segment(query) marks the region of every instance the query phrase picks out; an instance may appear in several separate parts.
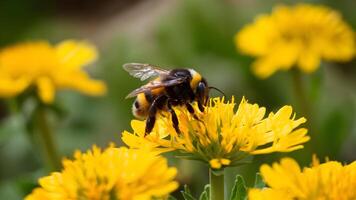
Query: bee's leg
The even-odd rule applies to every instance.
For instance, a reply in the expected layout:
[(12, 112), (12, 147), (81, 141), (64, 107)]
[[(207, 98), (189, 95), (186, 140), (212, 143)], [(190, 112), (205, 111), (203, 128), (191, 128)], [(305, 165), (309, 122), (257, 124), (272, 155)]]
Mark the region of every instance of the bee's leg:
[(176, 131), (179, 134), (180, 133), (179, 124), (178, 118), (173, 108), (172, 107), (172, 101), (168, 100), (167, 107), (168, 105), (168, 111), (171, 113), (173, 126)]
[(156, 118), (156, 114), (159, 108), (163, 107), (163, 106), (167, 100), (167, 96), (165, 95), (161, 95), (157, 97), (156, 97), (153, 101), (149, 109), (148, 113), (148, 117), (146, 121), (145, 134), (145, 135), (149, 134), (152, 130), (155, 124)]
[(202, 102), (199, 101), (197, 102), (199, 110), (202, 112), (204, 112), (204, 108)]
[(190, 113), (195, 115), (195, 113), (194, 109), (190, 103), (185, 103), (185, 105), (187, 109)]
[(195, 119), (202, 122), (197, 116), (195, 113), (195, 111), (193, 107), (190, 103), (185, 103), (185, 105), (187, 109), (189, 112), (190, 113), (193, 115), (194, 119)]

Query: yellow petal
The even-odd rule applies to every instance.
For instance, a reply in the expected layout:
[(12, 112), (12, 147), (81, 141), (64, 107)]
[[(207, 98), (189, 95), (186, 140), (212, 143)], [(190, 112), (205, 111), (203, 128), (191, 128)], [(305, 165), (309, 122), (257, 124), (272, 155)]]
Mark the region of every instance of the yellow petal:
[(36, 84), (37, 84), (38, 94), (41, 100), (45, 103), (52, 103), (54, 99), (55, 91), (55, 87), (52, 82), (48, 77), (40, 77), (42, 78), (38, 78)]
[(229, 165), (231, 162), (231, 160), (227, 159), (220, 159), (220, 162), (224, 165)]
[(95, 47), (91, 44), (87, 42), (83, 41), (67, 40), (60, 43), (56, 46), (56, 51), (58, 58), (62, 64), (69, 68), (79, 68), (92, 62), (96, 60), (97, 58), (97, 51)]
[(305, 73), (309, 73), (313, 72), (319, 67), (320, 63), (320, 54), (319, 56), (316, 52), (309, 50), (305, 50), (303, 53), (302, 52), (298, 61), (299, 66)]
[(47, 191), (41, 188), (36, 188), (31, 194), (25, 197), (25, 200), (46, 200), (50, 199), (50, 197)]
[(58, 87), (63, 88), (74, 89), (89, 95), (96, 96), (101, 96), (105, 94), (106, 94), (106, 89), (107, 91), (106, 84), (102, 81), (89, 79), (91, 78), (84, 72), (80, 71), (76, 71), (67, 74), (63, 74), (60, 76), (56, 76), (56, 81), (58, 85)]
[(263, 78), (267, 78), (270, 76), (278, 70), (278, 66), (269, 59), (271, 58), (266, 57), (262, 57), (253, 62), (252, 67), (253, 72), (260, 78), (265, 79)]
[(268, 188), (263, 188), (265, 189), (250, 189), (248, 193), (249, 200), (288, 200), (293, 200), (293, 198), (291, 195), (286, 192)]
[(270, 41), (278, 34), (277, 30), (274, 26), (273, 20), (266, 15), (259, 15), (255, 20), (255, 24), (247, 25), (243, 27), (241, 31), (235, 35), (235, 43), (241, 52), (252, 55), (257, 56), (262, 56), (266, 54), (266, 53), (270, 51)]
[(136, 120), (132, 120), (131, 122), (131, 126), (134, 131), (134, 133), (138, 134), (140, 136), (144, 136), (145, 130), (145, 123), (146, 125), (145, 121)]
[(272, 168), (266, 164), (261, 166), (260, 171), (266, 183), (270, 186), (277, 189), (284, 188), (291, 186), (293, 186), (293, 182), (300, 171), (300, 168), (298, 164), (292, 159), (288, 158), (284, 158), (283, 160), (282, 158), (281, 164), (277, 163), (274, 163)]
[(219, 160), (220, 159), (211, 159), (209, 162), (212, 169), (219, 169), (223, 166), (222, 165)]
[(15, 96), (22, 92), (29, 86), (30, 82), (27, 78), (9, 79), (11, 78), (0, 77), (0, 97), (4, 97), (6, 98)]

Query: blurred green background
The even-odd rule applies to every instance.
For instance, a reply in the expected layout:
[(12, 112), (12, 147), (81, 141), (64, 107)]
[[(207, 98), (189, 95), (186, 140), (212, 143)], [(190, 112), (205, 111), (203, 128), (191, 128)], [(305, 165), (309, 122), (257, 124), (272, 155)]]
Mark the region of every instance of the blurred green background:
[[(0, 47), (23, 41), (42, 39), (55, 43), (68, 38), (89, 40), (98, 47), (100, 54), (99, 60), (88, 68), (93, 77), (104, 80), (108, 87), (108, 95), (97, 98), (84, 96), (76, 92), (64, 91), (57, 94), (56, 105), (62, 109), (61, 116), (52, 116), (56, 142), (61, 155), (71, 157), (74, 149), (86, 150), (94, 144), (105, 147), (112, 141), (121, 146), (120, 134), (124, 130), (130, 130), (131, 110), (132, 99), (124, 99), (129, 92), (142, 84), (139, 80), (131, 77), (121, 68), (122, 64), (129, 62), (140, 62), (173, 67), (192, 67), (198, 71), (213, 85), (223, 90), (228, 97), (235, 95), (238, 100), (244, 95), (249, 101), (266, 107), (268, 111), (274, 111), (284, 105), (293, 105), (298, 117), (303, 116), (294, 95), (291, 74), (286, 72), (278, 72), (268, 79), (260, 80), (253, 76), (249, 67), (253, 58), (242, 55), (236, 50), (232, 37), (243, 25), (251, 22), (256, 15), (270, 12), (273, 6), (281, 3), (289, 4), (303, 1), (239, 0), (106, 0), (0, 0)], [(305, 127), (309, 127), (309, 133), (312, 139), (303, 150), (287, 154), (276, 153), (268, 156), (256, 156), (252, 165), (227, 169), (226, 176), (231, 183), (236, 173), (242, 173), (250, 186), (261, 163), (270, 163), (284, 156), (292, 156), (305, 166), (310, 162), (313, 152), (322, 160), (326, 157), (344, 162), (356, 160), (356, 60), (346, 63), (323, 63), (317, 72), (303, 77), (304, 84), (312, 110), (312, 116), (305, 116), (309, 119)], [(29, 139), (24, 126), (24, 117), (20, 114), (11, 114), (4, 100), (0, 100), (0, 199), (22, 199), (37, 184), (37, 178), (48, 173), (36, 148)], [(189, 184), (195, 194), (199, 194), (208, 180), (207, 166), (197, 162), (176, 160), (172, 155), (167, 155), (172, 163), (179, 167), (179, 180), (181, 185)], [(339, 11), (355, 31), (356, 28), (356, 1), (346, 0), (319, 0), (306, 2), (327, 5)], [(176, 197), (182, 197), (177, 192)]]

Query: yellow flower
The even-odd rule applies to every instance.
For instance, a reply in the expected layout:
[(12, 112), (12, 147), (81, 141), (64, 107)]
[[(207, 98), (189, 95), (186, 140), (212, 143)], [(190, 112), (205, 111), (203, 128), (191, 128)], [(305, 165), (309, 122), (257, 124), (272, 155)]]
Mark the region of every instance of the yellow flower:
[(227, 166), (230, 165), (231, 161), (228, 159), (215, 159), (217, 158), (210, 160), (209, 163), (211, 167), (211, 168), (216, 169), (220, 169), (223, 165)]
[(37, 91), (39, 97), (44, 103), (52, 103), (57, 89), (74, 89), (90, 95), (103, 95), (106, 90), (105, 84), (101, 81), (95, 80), (91, 80), (86, 72), (81, 68), (97, 59), (97, 53), (95, 47), (84, 41), (66, 40), (54, 46), (45, 41), (30, 42), (19, 44), (5, 48), (0, 51), (0, 97), (8, 98), (13, 97), (22, 93), (27, 89), (34, 87)]
[(133, 134), (125, 130), (122, 134), (122, 140), (129, 146), (133, 148), (154, 148), (160, 152), (178, 150), (184, 158), (201, 160), (209, 164), (213, 169), (241, 164), (242, 160), (250, 155), (259, 154), (265, 154), (275, 152), (288, 152), (303, 148), (302, 144), (308, 141), (307, 129), (303, 128), (296, 128), (301, 124), (305, 122), (305, 118), (296, 119), (292, 112), (292, 106), (285, 106), (275, 113), (271, 113), (265, 117), (265, 108), (260, 107), (256, 104), (250, 104), (243, 98), (236, 112), (235, 107), (234, 96), (230, 102), (224, 102), (224, 98), (217, 98), (211, 99), (209, 104), (202, 113), (198, 111), (197, 105), (194, 106), (198, 120), (193, 117), (185, 108), (175, 107), (179, 122), (180, 134), (177, 134), (172, 124), (170, 117), (167, 117), (165, 112), (157, 116), (156, 124), (152, 132), (148, 135), (144, 136), (145, 121), (133, 120), (131, 124), (133, 130)]
[(356, 199), (356, 161), (348, 165), (343, 166), (341, 163), (332, 161), (321, 164), (314, 162), (313, 166), (305, 168), (301, 170), (297, 162), (290, 158), (283, 158), (280, 164), (275, 163), (271, 166), (263, 165), (260, 170), (263, 177), (269, 188), (259, 189), (251, 189), (249, 192), (249, 199), (252, 200), (268, 199), (285, 200), (297, 200), (301, 199), (306, 200), (324, 199), (335, 200), (347, 200)]
[(177, 172), (176, 168), (172, 167), (168, 167), (166, 159), (153, 152), (140, 150), (128, 149), (124, 147), (118, 148), (110, 147), (102, 151), (97, 147), (94, 146), (92, 150), (85, 153), (75, 152), (75, 160), (63, 160), (64, 169), (60, 172), (55, 172), (48, 176), (39, 179), (39, 183), (41, 187), (37, 188), (29, 195), (24, 200), (80, 200), (84, 199), (89, 200), (149, 200), (154, 197), (158, 199), (165, 199), (169, 193), (173, 191), (178, 187), (178, 183), (173, 180)]
[(355, 56), (356, 48), (355, 34), (349, 25), (343, 21), (342, 16), (336, 11), (324, 6), (311, 5), (305, 4), (298, 4), (294, 6), (277, 6), (270, 15), (264, 14), (257, 17), (254, 23), (245, 26), (235, 37), (235, 43), (242, 53), (257, 57), (257, 60), (252, 64), (253, 70), (257, 76), (264, 78), (268, 77), (278, 70), (289, 70), (292, 66), (296, 66), (306, 73), (310, 73), (316, 70), (319, 66), (322, 59), (333, 61), (349, 61)]

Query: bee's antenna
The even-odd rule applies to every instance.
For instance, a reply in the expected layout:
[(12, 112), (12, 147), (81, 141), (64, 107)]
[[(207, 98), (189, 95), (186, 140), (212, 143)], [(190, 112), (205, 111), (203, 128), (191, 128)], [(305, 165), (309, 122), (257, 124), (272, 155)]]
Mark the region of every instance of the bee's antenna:
[(225, 97), (226, 97), (225, 93), (219, 89), (215, 87), (211, 86), (209, 86), (209, 90), (212, 89), (214, 89), (219, 92)]

